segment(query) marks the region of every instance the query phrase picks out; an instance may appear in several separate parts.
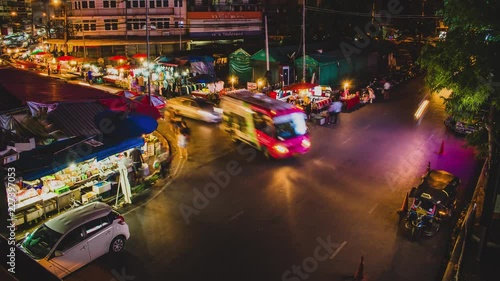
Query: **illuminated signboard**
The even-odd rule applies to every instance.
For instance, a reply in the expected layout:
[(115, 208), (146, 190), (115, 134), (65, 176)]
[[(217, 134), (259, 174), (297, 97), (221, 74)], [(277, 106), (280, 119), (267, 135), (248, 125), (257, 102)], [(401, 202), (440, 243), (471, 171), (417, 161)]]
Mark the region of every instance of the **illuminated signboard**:
[(230, 37), (253, 36), (262, 34), (262, 12), (188, 12), (187, 14), (190, 37)]

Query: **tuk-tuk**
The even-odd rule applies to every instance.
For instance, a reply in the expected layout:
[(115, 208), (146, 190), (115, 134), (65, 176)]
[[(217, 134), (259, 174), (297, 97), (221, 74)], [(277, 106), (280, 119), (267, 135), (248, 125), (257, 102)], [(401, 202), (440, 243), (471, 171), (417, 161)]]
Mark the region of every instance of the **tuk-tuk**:
[(409, 194), (410, 202), (410, 206), (407, 212), (405, 220), (405, 225), (407, 229), (411, 230), (411, 237), (414, 241), (423, 234), (430, 237), (439, 231), (441, 221), (451, 217), (456, 205), (456, 195), (458, 187), (460, 184), (460, 179), (456, 176), (444, 170), (432, 170), (429, 165), (427, 173), (423, 175), (420, 183), (417, 187), (413, 187)]

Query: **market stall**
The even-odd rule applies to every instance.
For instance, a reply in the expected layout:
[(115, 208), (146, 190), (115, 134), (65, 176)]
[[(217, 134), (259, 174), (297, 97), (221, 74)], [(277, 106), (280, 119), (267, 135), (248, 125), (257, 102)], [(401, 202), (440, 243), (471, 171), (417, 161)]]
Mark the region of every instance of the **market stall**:
[[(132, 163), (133, 150), (140, 151), (143, 161), (140, 170), (139, 176), (148, 177), (154, 168), (155, 159), (163, 148), (161, 142), (154, 136), (149, 134), (144, 137), (127, 140), (105, 150), (97, 151), (89, 157), (82, 157), (69, 164), (61, 164), (62, 169), (52, 173), (54, 169), (21, 170), (22, 176), (16, 186), (15, 218), (17, 227), (46, 217), (50, 212), (59, 212), (70, 209), (74, 206), (75, 201), (85, 204), (98, 200), (107, 200), (117, 193), (120, 163)], [(94, 141), (86, 145), (98, 147), (99, 141)], [(129, 164), (126, 171), (130, 174), (135, 172)], [(11, 164), (16, 165), (16, 160)], [(132, 187), (136, 182), (131, 182)], [(124, 160), (130, 157), (130, 161)]]
[(355, 109), (360, 103), (360, 98), (358, 94), (348, 94), (348, 95), (340, 97), (340, 101), (343, 103), (343, 107), (347, 110), (349, 111)]

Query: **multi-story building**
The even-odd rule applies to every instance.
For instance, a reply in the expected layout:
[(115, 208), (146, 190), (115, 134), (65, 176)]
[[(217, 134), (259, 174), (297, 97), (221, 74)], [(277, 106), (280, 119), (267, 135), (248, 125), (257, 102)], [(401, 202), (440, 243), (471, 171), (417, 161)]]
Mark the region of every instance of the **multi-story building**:
[(2, 27), (2, 34), (6, 34), (6, 29), (11, 27), (12, 31), (18, 31), (22, 29), (26, 26), (32, 27), (30, 25), (33, 14), (32, 13), (32, 6), (31, 4), (32, 0), (0, 0), (0, 23)]
[[(164, 54), (179, 50), (191, 49), (191, 45), (202, 44), (221, 40), (228, 41), (239, 40), (254, 36), (259, 36), (263, 33), (262, 12), (262, 6), (259, 0), (118, 0), (51, 0), (47, 12), (50, 20), (47, 25), (50, 32), (47, 41), (52, 48), (60, 51), (81, 56), (86, 49), (85, 56), (104, 56), (118, 54), (146, 53), (147, 41), (152, 55)], [(149, 20), (149, 40), (146, 39), (147, 35), (146, 24)]]

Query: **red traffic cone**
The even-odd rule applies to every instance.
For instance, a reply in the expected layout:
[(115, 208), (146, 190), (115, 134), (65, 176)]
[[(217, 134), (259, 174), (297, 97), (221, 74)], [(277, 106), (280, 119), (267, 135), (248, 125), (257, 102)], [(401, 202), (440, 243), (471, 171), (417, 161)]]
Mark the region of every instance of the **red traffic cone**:
[(362, 255), (361, 258), (360, 263), (356, 272), (355, 272), (353, 280), (356, 281), (361, 281), (365, 280), (364, 277), (364, 258)]
[(444, 139), (441, 144), (440, 149), (438, 153), (439, 155), (443, 155), (444, 153)]
[(408, 191), (405, 195), (402, 205), (398, 213), (401, 214), (406, 214), (408, 210), (408, 206), (409, 196)]

